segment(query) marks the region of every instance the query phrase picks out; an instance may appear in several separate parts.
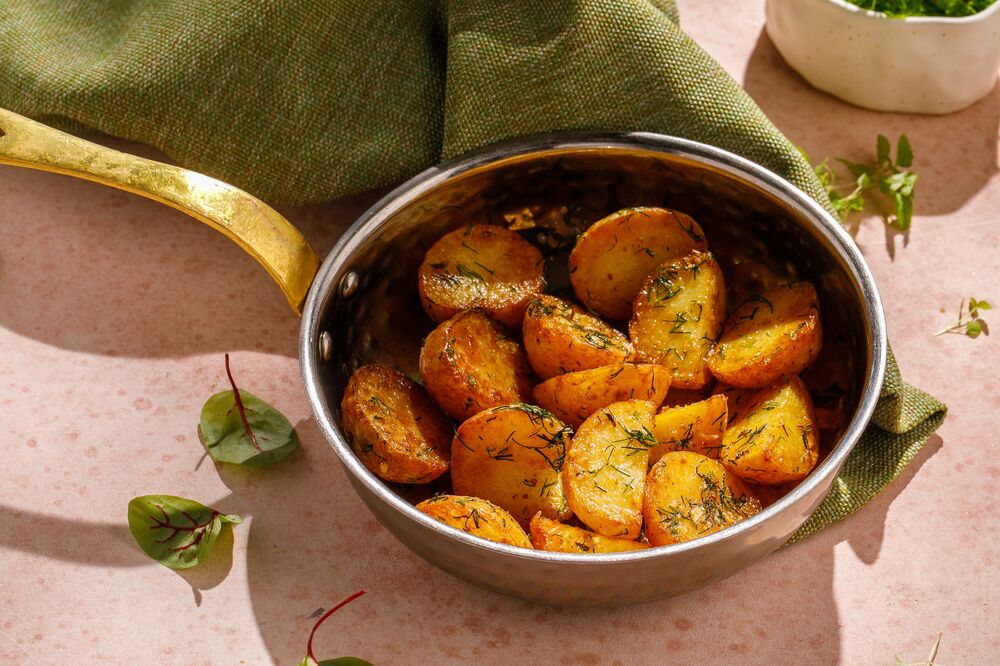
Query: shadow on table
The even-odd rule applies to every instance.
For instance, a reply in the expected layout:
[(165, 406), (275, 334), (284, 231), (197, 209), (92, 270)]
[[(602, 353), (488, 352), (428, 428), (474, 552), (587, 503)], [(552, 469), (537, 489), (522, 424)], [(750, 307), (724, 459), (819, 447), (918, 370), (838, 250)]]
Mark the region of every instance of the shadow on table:
[(998, 130), (1000, 123), (1000, 84), (983, 99), (962, 111), (942, 116), (919, 115), (872, 111), (849, 104), (814, 88), (786, 64), (763, 29), (745, 69), (744, 87), (774, 123), (795, 143), (802, 146), (816, 163), (826, 157), (843, 157), (856, 161), (874, 160), (876, 134), (882, 133), (894, 140), (901, 133), (907, 134), (914, 148), (914, 169), (920, 177), (916, 193), (916, 214), (921, 215), (939, 215), (955, 211), (985, 186), (997, 170)]
[[(108, 356), (135, 357), (180, 357), (215, 352), (251, 350), (296, 357), (298, 320), (265, 270), (227, 238), (177, 211), (145, 199), (96, 184), (4, 165), (0, 170), (6, 202), (0, 213), (4, 242), (0, 249), (0, 327), (56, 347)], [(324, 257), (347, 226), (379, 195), (372, 193), (328, 204), (283, 211), (312, 243), (320, 257)], [(163, 160), (163, 156), (141, 145), (105, 139), (113, 147)]]
[[(272, 469), (276, 474), (256, 475), (237, 469), (221, 470), (222, 479), (255, 512), (246, 555), (250, 596), (261, 635), (275, 664), (295, 663), (302, 655), (315, 616), (362, 588), (369, 593), (337, 613), (317, 635), (317, 655), (322, 659), (351, 654), (378, 663), (533, 663), (543, 654), (560, 663), (586, 664), (738, 662), (744, 664), (776, 664), (795, 654), (800, 663), (836, 663), (840, 657), (839, 617), (833, 590), (834, 546), (845, 537), (864, 562), (873, 562), (878, 555), (888, 508), (922, 466), (942, 446), (939, 436), (932, 439), (886, 492), (837, 529), (825, 530), (715, 585), (672, 599), (620, 609), (559, 609), (526, 603), (474, 588), (423, 562), (381, 528), (351, 489), (334, 454), (312, 421), (298, 424), (303, 447), (289, 463)], [(633, 635), (639, 626), (647, 641), (631, 646), (621, 643), (622, 635)]]

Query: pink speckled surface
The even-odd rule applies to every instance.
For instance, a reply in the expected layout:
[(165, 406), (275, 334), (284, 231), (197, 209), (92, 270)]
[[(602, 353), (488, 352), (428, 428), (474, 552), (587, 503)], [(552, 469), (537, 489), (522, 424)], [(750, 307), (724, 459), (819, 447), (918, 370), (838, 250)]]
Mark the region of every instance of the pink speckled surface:
[[(995, 542), (998, 531), (1000, 337), (930, 336), (951, 321), (958, 299), (971, 294), (1000, 304), (1000, 179), (997, 175), (999, 92), (956, 115), (936, 118), (867, 112), (817, 92), (788, 70), (762, 32), (764, 0), (682, 0), (683, 25), (745, 86), (784, 131), (813, 156), (869, 154), (876, 133), (908, 132), (917, 153), (918, 215), (908, 236), (885, 231), (877, 218), (863, 221), (857, 236), (884, 296), (891, 339), (905, 377), (949, 403), (950, 417), (903, 476), (859, 514), (717, 585), (676, 599), (620, 610), (562, 610), (530, 605), (474, 589), (423, 563), (377, 525), (351, 490), (309, 413), (296, 368), (297, 322), (263, 271), (220, 235), (166, 208), (119, 192), (51, 175), (0, 166), (0, 442), (0, 664), (295, 664), (304, 652), (312, 614), (363, 587), (369, 592), (326, 626), (316, 645), (321, 656), (352, 654), (380, 663), (741, 663), (890, 663), (895, 653), (910, 661), (924, 658), (940, 631), (942, 663), (993, 663), (1000, 648), (1000, 568)], [(195, 428), (203, 399), (225, 386), (222, 355), (231, 351), (237, 380), (278, 407), (298, 426), (302, 449), (288, 463), (260, 472), (217, 467), (203, 459)], [(204, 566), (178, 574), (151, 562), (134, 546), (124, 519), (128, 499), (146, 493), (178, 493), (247, 518)], [(289, 213), (322, 254), (372, 196)], [(1000, 330), (1000, 310), (990, 318)]]

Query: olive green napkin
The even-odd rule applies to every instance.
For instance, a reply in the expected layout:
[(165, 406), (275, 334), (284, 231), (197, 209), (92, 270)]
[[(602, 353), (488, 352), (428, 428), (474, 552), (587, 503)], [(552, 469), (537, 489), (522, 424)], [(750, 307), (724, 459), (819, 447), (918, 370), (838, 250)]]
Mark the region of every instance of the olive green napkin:
[[(275, 203), (306, 204), (395, 183), (440, 160), (485, 144), (521, 135), (560, 129), (648, 130), (707, 142), (745, 156), (782, 175), (828, 206), (809, 165), (737, 84), (679, 28), (673, 0), (201, 0), (7, 0), (0, 4), (0, 106), (67, 129), (90, 129), (155, 145), (182, 165), (218, 177)], [(943, 419), (944, 405), (902, 382), (893, 362), (880, 411), (828, 499), (799, 534), (806, 535), (858, 509), (895, 477)]]

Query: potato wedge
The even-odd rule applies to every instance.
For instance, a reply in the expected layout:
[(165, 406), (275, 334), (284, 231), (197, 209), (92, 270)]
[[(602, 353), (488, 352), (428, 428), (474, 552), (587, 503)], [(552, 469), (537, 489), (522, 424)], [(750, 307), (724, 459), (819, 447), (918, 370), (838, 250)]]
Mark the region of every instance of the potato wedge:
[(789, 277), (781, 274), (763, 262), (752, 260), (741, 260), (735, 262), (727, 282), (727, 300), (731, 307), (739, 306), (749, 298), (763, 293), (797, 280), (793, 277)]
[(654, 418), (654, 427), (653, 431), (658, 443), (650, 452), (650, 464), (654, 464), (665, 454), (672, 451), (692, 451), (710, 458), (718, 458), (723, 435), (727, 425), (727, 398), (723, 395), (714, 395), (705, 400), (684, 406), (664, 408)]
[(463, 420), (485, 409), (502, 405), (530, 401), (533, 374), (520, 343), (510, 338), (502, 326), (480, 311), (473, 310), (460, 313), (437, 327), (426, 338), (420, 354), (419, 367), (427, 390), (445, 412), (459, 420)]
[(391, 368), (377, 365), (367, 365), (360, 368), (350, 377), (341, 402), (343, 431), (352, 448), (366, 467), (382, 479), (403, 483), (429, 483), (449, 470), (449, 446), (452, 436), (452, 425), (424, 389), (409, 377)]
[(505, 227), (484, 224), (466, 226), (446, 234), (429, 249), (419, 269), (418, 288), (422, 306), (433, 321), (441, 323), (461, 311), (478, 308), (484, 310), (493, 318), (509, 326), (519, 326), (528, 301), (545, 289), (543, 256), (536, 247)]
[(593, 553), (597, 554), (648, 549), (650, 544), (637, 541), (604, 536), (588, 530), (549, 519), (537, 513), (530, 521), (530, 538), (535, 549), (557, 552), (576, 553)]
[(819, 454), (818, 430), (811, 398), (807, 386), (797, 377), (792, 377), (755, 393), (748, 407), (729, 423), (723, 438), (720, 460), (730, 471), (748, 481), (759, 484), (772, 485), (802, 479), (816, 466)]
[(416, 505), (417, 509), (433, 518), (454, 528), (491, 541), (532, 549), (530, 540), (525, 532), (513, 517), (501, 508), (485, 500), (475, 497), (452, 495), (437, 495)]
[(542, 295), (528, 304), (522, 327), (524, 346), (529, 362), (540, 378), (547, 379), (560, 374), (624, 362), (631, 359), (634, 351), (630, 342), (626, 336), (601, 320), (576, 305), (552, 296)]
[(561, 475), (566, 449), (572, 435), (572, 430), (546, 410), (532, 405), (512, 404), (483, 411), (466, 420), (455, 432), (451, 454), (451, 475), (453, 492), (460, 495), (473, 495), (490, 501), (510, 513), (523, 527), (527, 527), (532, 516), (539, 512), (546, 517), (565, 519), (571, 516), (563, 492)]
[(670, 384), (670, 377), (666, 368), (651, 364), (630, 364), (626, 363), (558, 375), (536, 386), (533, 392), (535, 403), (550, 411), (563, 421), (577, 428), (590, 416), (602, 408), (617, 402), (632, 400), (650, 401), (657, 407), (667, 394)]
[(635, 400), (614, 403), (593, 414), (582, 424), (574, 436), (567, 451), (563, 472), (563, 485), (569, 507), (584, 524), (603, 536), (637, 539), (642, 527), (642, 497), (650, 449), (657, 444), (652, 432), (655, 406), (652, 402)]
[(646, 276), (662, 263), (679, 258), (695, 250), (707, 250), (704, 233), (695, 221), (683, 213), (659, 208), (631, 208), (616, 212), (594, 223), (579, 238), (569, 257), (570, 279), (577, 298), (590, 309), (608, 318), (623, 320), (631, 316), (633, 302)]
[(731, 314), (726, 322), (722, 336), (708, 356), (708, 367), (719, 380), (731, 385), (744, 388), (760, 388), (771, 385), (784, 377), (798, 374), (815, 360), (822, 348), (822, 332), (817, 295), (813, 286), (807, 282), (798, 282), (782, 286), (758, 296), (753, 296)]
[(718, 263), (711, 254), (696, 251), (678, 260), (659, 265), (645, 280), (635, 300), (634, 314), (629, 323), (629, 333), (639, 360), (666, 366), (670, 369), (673, 387), (685, 389), (701, 389), (711, 381), (712, 376), (708, 369), (706, 355), (721, 331), (726, 309), (724, 281)]
[(652, 545), (660, 546), (687, 541), (721, 530), (760, 511), (760, 504), (743, 481), (728, 472), (719, 462), (693, 452), (668, 452), (652, 467), (646, 481), (643, 504), (647, 538)]

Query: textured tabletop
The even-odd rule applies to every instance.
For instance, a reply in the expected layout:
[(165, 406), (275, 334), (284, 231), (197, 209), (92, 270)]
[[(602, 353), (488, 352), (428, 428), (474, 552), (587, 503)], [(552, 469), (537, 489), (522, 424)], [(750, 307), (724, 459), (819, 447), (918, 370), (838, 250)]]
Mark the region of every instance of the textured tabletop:
[[(862, 664), (924, 659), (940, 632), (942, 664), (992, 663), (1000, 649), (1000, 556), (997, 552), (1000, 401), (1000, 309), (990, 318), (998, 333), (976, 339), (931, 334), (952, 321), (960, 298), (972, 295), (1000, 304), (1000, 179), (997, 175), (999, 91), (959, 114), (936, 118), (877, 113), (854, 108), (812, 89), (785, 65), (763, 31), (763, 0), (680, 1), (683, 26), (742, 83), (782, 130), (814, 158), (837, 155), (860, 159), (872, 154), (876, 133), (910, 135), (920, 176), (915, 221), (908, 235), (889, 230), (876, 218), (864, 219), (855, 231), (884, 297), (890, 337), (905, 378), (948, 403), (950, 416), (906, 472), (881, 496), (852, 517), (708, 589), (626, 610), (567, 610), (531, 605), (473, 588), (422, 562), (379, 526), (353, 492), (310, 415), (297, 369), (297, 321), (262, 269), (222, 236), (166, 207), (99, 186), (41, 173), (0, 166), (0, 567), (0, 664), (295, 664), (303, 656), (313, 614), (363, 587), (369, 593), (336, 615), (317, 639), (318, 656), (356, 655), (377, 663), (616, 663)], [(205, 460), (195, 430), (205, 398), (226, 387), (222, 353), (229, 352), (240, 384), (280, 408), (297, 426), (302, 446), (290, 461), (267, 470), (230, 469)], [(127, 501), (152, 492), (184, 495), (246, 519), (205, 565), (180, 574), (152, 562), (136, 548), (125, 523)], [(374, 196), (288, 212), (322, 255)], [(151, 156), (145, 147), (114, 145)]]

